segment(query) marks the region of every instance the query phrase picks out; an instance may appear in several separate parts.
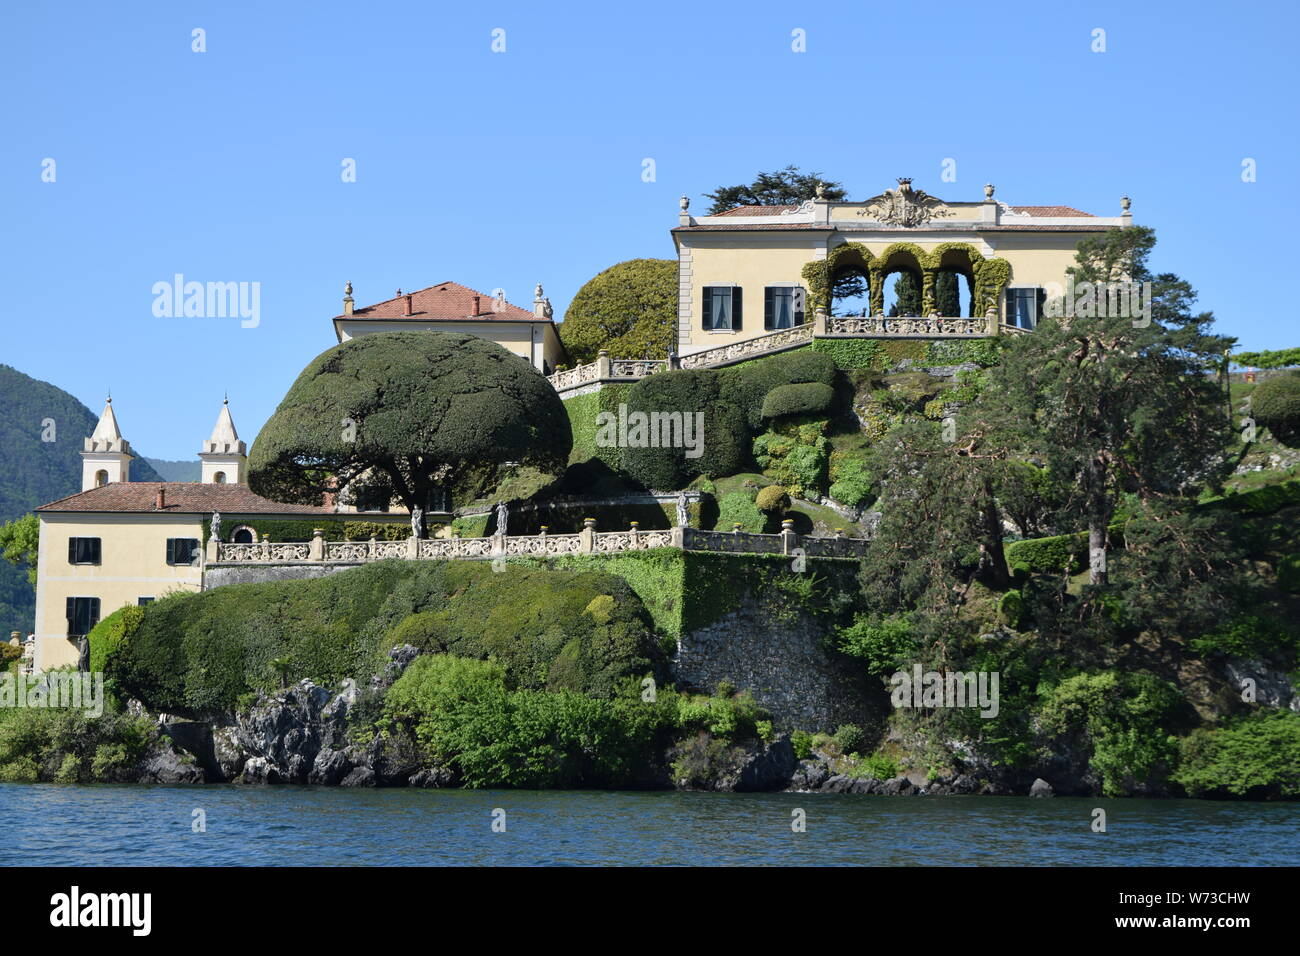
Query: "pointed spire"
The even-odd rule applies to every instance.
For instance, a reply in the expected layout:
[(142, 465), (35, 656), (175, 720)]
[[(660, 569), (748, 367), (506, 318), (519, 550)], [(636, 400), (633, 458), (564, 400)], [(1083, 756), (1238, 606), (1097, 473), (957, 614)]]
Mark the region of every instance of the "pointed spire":
[(104, 409), (92, 434), (91, 441), (97, 443), (105, 443), (105, 448), (116, 442), (121, 442), (123, 438), (112, 405), (111, 395), (106, 401)]
[(228, 396), (223, 399), (223, 404), (207, 444), (209, 451), (221, 451), (232, 450), (240, 441), (229, 408)]

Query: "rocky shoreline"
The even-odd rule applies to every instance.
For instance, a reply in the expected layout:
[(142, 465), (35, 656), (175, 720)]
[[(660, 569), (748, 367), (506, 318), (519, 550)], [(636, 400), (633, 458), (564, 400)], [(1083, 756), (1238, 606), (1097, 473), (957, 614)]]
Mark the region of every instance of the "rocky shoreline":
[[(408, 645), (394, 649), (384, 673), (373, 678), (367, 688), (347, 679), (335, 692), (305, 679), (277, 694), (260, 696), (246, 711), (199, 720), (147, 713), (138, 701), (128, 703), (129, 712), (155, 720), (159, 732), (155, 746), (133, 774), (118, 782), (157, 784), (231, 783), (245, 785), (450, 788), (461, 784), (454, 769), (431, 766), (413, 738), (404, 732), (357, 731), (358, 714), (376, 702), (419, 653)], [(1054, 796), (1053, 787), (1044, 780), (993, 782), (967, 773), (929, 778), (913, 773), (884, 780), (841, 772), (843, 758), (819, 750), (800, 761), (787, 733), (765, 742), (757, 740), (718, 746), (707, 734), (676, 744), (656, 767), (648, 768), (642, 786), (651, 789), (686, 789), (719, 792), (790, 792), (894, 796), (949, 795)], [(675, 780), (669, 768), (674, 758), (714, 744), (707, 779)]]

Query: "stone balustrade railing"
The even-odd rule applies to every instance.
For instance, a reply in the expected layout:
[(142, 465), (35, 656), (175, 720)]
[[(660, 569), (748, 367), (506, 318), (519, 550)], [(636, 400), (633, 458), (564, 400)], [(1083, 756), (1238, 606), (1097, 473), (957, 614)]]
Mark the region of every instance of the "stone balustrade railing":
[(727, 365), (744, 359), (782, 351), (810, 343), (813, 338), (813, 326), (805, 324), (753, 337), (740, 342), (724, 345), (680, 357), (680, 367), (686, 369), (697, 369)]
[(560, 393), (608, 381), (634, 381), (668, 368), (670, 362), (660, 359), (612, 359), (606, 350), (601, 350), (595, 362), (554, 373), (547, 378)]
[(476, 538), (446, 538), (328, 542), (319, 530), (311, 542), (273, 544), (266, 540), (255, 544), (235, 544), (208, 540), (205, 565), (274, 565), (314, 563), (359, 564), (392, 558), (414, 560), (488, 559), (531, 556), (544, 557), (578, 554), (602, 554), (671, 547), (684, 550), (726, 553), (804, 555), (810, 557), (847, 558), (863, 556), (868, 541), (864, 538), (806, 536), (795, 533), (788, 520), (779, 534), (703, 531), (688, 527), (641, 530), (636, 525), (624, 531), (597, 532), (594, 519), (587, 519), (583, 530), (575, 534), (500, 535)]
[(981, 337), (989, 335), (989, 321), (985, 318), (921, 317), (887, 317), (881, 316), (845, 317), (831, 316), (826, 318), (826, 335), (833, 336), (908, 337)]

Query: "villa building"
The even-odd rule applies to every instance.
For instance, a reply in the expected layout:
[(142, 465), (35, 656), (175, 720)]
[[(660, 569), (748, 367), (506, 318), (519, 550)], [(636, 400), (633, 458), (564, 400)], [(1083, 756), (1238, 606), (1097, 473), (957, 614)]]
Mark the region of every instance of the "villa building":
[[(1032, 330), (1047, 290), (1063, 284), (1078, 242), (1087, 235), (1132, 224), (1127, 197), (1119, 217), (1100, 217), (1066, 206), (1010, 206), (994, 199), (994, 186), (985, 185), (983, 201), (944, 201), (912, 188), (910, 179), (899, 179), (899, 186), (860, 203), (816, 198), (798, 205), (741, 207), (713, 216), (692, 216), (683, 196), (678, 226), (672, 231), (679, 261), (678, 356), (685, 357), (803, 326), (808, 336), (947, 338), (995, 335), (1008, 330)], [(889, 317), (884, 314), (886, 281), (898, 272), (912, 272), (923, 299), (918, 315)], [(856, 274), (868, 291), (870, 305), (851, 315), (837, 315), (831, 287), (845, 274)], [(938, 276), (945, 272), (955, 273), (964, 305), (960, 315), (938, 315), (934, 292)]]
[(338, 342), (375, 332), (410, 331), (436, 331), (459, 332), (487, 339), (526, 359), (540, 372), (549, 375), (566, 360), (566, 354), (552, 319), (552, 308), (540, 285), (536, 286), (532, 312), (506, 302), (503, 292), (493, 297), (453, 282), (444, 282), (410, 293), (398, 292), (393, 298), (359, 309), (355, 308), (350, 281), (346, 286), (342, 313), (332, 319)]

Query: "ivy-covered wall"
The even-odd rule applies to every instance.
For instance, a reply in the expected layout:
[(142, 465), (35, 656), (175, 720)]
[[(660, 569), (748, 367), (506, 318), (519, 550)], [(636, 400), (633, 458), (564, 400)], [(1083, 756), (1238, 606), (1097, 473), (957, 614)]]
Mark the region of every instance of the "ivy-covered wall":
[[(377, 521), (371, 516), (293, 519), (258, 516), (244, 516), (223, 513), (221, 525), (222, 539), (228, 542), (237, 527), (251, 527), (256, 533), (258, 542), (268, 537), (273, 542), (282, 543), (311, 541), (314, 528), (321, 528), (327, 541), (365, 541), (373, 537), (379, 540), (406, 540), (411, 534), (409, 520), (403, 515), (386, 522)], [(204, 540), (210, 537), (211, 521), (209, 517), (202, 520), (202, 532)], [(429, 525), (430, 535), (440, 525)]]
[(595, 391), (564, 400), (563, 404), (569, 416), (573, 439), (570, 464), (598, 459), (616, 470), (620, 467), (619, 448), (600, 448), (596, 446), (597, 418), (601, 411), (616, 412), (630, 385), (607, 383)]

